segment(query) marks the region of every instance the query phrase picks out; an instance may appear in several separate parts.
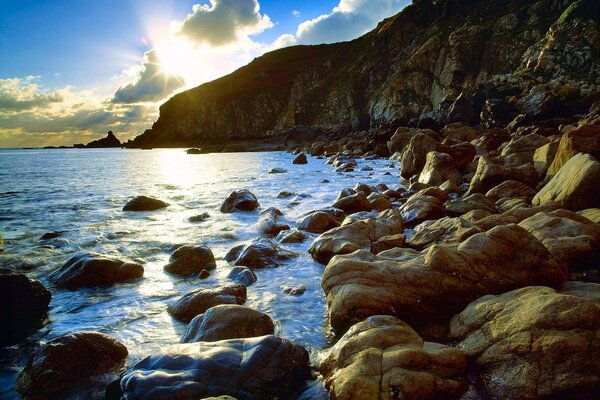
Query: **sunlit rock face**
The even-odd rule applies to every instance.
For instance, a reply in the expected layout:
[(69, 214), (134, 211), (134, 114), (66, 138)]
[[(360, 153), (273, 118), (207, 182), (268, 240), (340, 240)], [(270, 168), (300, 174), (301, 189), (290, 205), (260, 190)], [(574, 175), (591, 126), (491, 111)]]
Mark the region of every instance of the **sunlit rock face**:
[(310, 374), (308, 353), (304, 348), (289, 341), (275, 336), (264, 336), (256, 338), (223, 340), (216, 342), (202, 342), (177, 345), (164, 350), (161, 354), (152, 355), (142, 360), (130, 368), (121, 379), (121, 389), (126, 400), (143, 399), (165, 400), (169, 399), (194, 400), (212, 396), (229, 395), (241, 400), (254, 400), (276, 398), (281, 398), (293, 388), (303, 384)]
[(596, 398), (600, 387), (600, 284), (571, 282), (559, 291), (546, 287), (529, 287), (494, 296), (485, 296), (468, 305), (464, 310), (452, 319), (450, 327), (452, 338), (459, 340), (458, 346), (469, 357), (473, 358), (480, 370), (480, 376), (491, 399), (496, 400), (512, 398), (525, 399), (554, 398), (578, 399)]

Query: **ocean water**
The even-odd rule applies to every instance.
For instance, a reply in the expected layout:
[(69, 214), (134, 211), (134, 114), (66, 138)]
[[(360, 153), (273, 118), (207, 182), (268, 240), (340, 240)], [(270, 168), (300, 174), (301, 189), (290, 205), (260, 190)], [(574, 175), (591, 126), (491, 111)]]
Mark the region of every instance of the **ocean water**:
[[(54, 338), (75, 331), (95, 330), (114, 336), (129, 348), (128, 365), (168, 345), (178, 343), (186, 325), (171, 318), (166, 309), (168, 304), (190, 290), (202, 287), (214, 287), (229, 283), (227, 276), (232, 267), (222, 258), (234, 246), (259, 236), (256, 226), (259, 212), (223, 214), (218, 210), (230, 191), (245, 188), (256, 194), (262, 208), (279, 207), (290, 227), (306, 212), (331, 205), (341, 190), (361, 182), (374, 185), (382, 182), (393, 188), (398, 187), (398, 177), (389, 160), (360, 160), (355, 172), (340, 174), (323, 160), (310, 157), (308, 165), (292, 165), (293, 155), (282, 152), (187, 155), (182, 149), (140, 150), (110, 149), (63, 149), (59, 150), (0, 150), (0, 234), (5, 238), (5, 250), (0, 255), (0, 266), (21, 271), (42, 282), (52, 293), (48, 323), (44, 328), (16, 345), (0, 349), (0, 399), (19, 398), (13, 388), (16, 378), (28, 359), (41, 345)], [(316, 234), (310, 234), (304, 243), (284, 246), (300, 255), (277, 268), (256, 270), (258, 281), (249, 287), (247, 305), (270, 315), (276, 324), (276, 334), (305, 346), (314, 358), (331, 344), (327, 328), (325, 299), (319, 284), (324, 266), (313, 261), (306, 251)], [(144, 264), (145, 271), (143, 279), (110, 287), (70, 290), (55, 287), (48, 280), (48, 274), (78, 251), (90, 251), (135, 260)], [(172, 251), (182, 244), (202, 244), (211, 248), (217, 259), (217, 268), (207, 280), (171, 276), (162, 270)], [(142, 194), (156, 197), (171, 204), (168, 208), (152, 212), (123, 212), (122, 207), (131, 197)], [(280, 289), (283, 284), (302, 284), (308, 288), (302, 296), (289, 296)], [(210, 219), (200, 223), (189, 223), (188, 217), (204, 212), (210, 213)], [(49, 240), (39, 240), (43, 233), (61, 231), (60, 237)], [(103, 393), (100, 385), (96, 391), (77, 398), (95, 398)], [(281, 199), (276, 198), (280, 191), (294, 192), (299, 195)], [(274, 167), (287, 169), (285, 174), (267, 174)], [(374, 171), (358, 171), (364, 165), (370, 165)]]

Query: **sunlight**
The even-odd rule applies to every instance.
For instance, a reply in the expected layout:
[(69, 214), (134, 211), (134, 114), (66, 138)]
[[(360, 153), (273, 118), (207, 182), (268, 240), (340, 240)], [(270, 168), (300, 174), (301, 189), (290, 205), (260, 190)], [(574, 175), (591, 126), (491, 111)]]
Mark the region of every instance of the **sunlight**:
[(169, 38), (169, 40), (157, 43), (155, 47), (159, 57), (161, 69), (166, 73), (183, 77), (187, 81), (190, 77), (192, 71), (190, 67), (192, 63), (193, 47), (187, 40), (179, 38)]
[(180, 186), (187, 186), (198, 180), (198, 174), (191, 162), (195, 158), (187, 156), (180, 148), (176, 150), (167, 150), (159, 152), (160, 156), (158, 161), (160, 170), (164, 183)]

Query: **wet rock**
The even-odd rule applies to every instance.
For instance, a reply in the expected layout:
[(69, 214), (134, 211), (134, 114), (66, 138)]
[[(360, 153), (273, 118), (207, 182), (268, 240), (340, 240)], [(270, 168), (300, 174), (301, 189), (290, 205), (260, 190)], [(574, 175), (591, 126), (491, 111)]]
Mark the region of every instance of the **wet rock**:
[(177, 345), (142, 360), (129, 369), (121, 379), (121, 387), (124, 397), (128, 399), (164, 399), (176, 397), (182, 400), (194, 400), (211, 396), (229, 395), (240, 399), (253, 400), (282, 398), (295, 387), (302, 384), (310, 376), (309, 357), (305, 349), (284, 339), (272, 335), (254, 338), (232, 339), (223, 341), (194, 343)]
[(216, 262), (213, 253), (208, 247), (202, 246), (193, 246), (187, 245), (177, 248), (170, 257), (168, 264), (164, 266), (164, 270), (169, 273), (177, 275), (190, 275), (200, 273), (203, 269), (210, 270), (216, 268)]
[(295, 193), (287, 191), (281, 191), (277, 196), (277, 198), (286, 198), (294, 196)]
[(495, 202), (484, 195), (480, 193), (474, 193), (463, 198), (461, 198), (450, 200), (444, 204), (445, 213), (449, 216), (454, 217), (462, 215), (474, 210), (481, 210), (487, 213), (492, 214), (496, 213)]
[(305, 285), (299, 284), (285, 284), (281, 286), (283, 293), (293, 296), (300, 296), (305, 293), (307, 289)]
[(201, 149), (197, 148), (191, 148), (187, 150), (186, 149), (186, 154), (195, 155), (203, 154), (203, 151)]
[(282, 168), (271, 168), (268, 173), (271, 174), (280, 174), (285, 173), (288, 171)]
[(253, 271), (246, 267), (240, 266), (234, 266), (228, 275), (228, 279), (236, 283), (241, 284), (245, 286), (249, 286), (253, 283), (257, 281), (256, 275)]
[(431, 220), (440, 218), (444, 216), (444, 210), (442, 206), (443, 202), (438, 198), (433, 196), (425, 195), (421, 193), (416, 193), (408, 199), (408, 200), (400, 209), (402, 213), (404, 222), (408, 226), (413, 226), (427, 220)]
[(487, 392), (492, 400), (512, 398), (518, 399), (559, 398), (582, 399), (596, 397), (600, 386), (600, 341), (597, 336), (600, 331), (600, 310), (597, 300), (600, 296), (600, 285), (594, 284), (569, 283), (563, 294), (547, 287), (529, 287), (494, 296), (485, 296), (468, 305), (463, 311), (452, 319), (450, 327), (453, 338), (460, 340), (459, 346), (467, 356), (474, 358)]
[(573, 212), (561, 209), (549, 212), (540, 212), (520, 222), (519, 225), (525, 229), (542, 242), (556, 261), (567, 268), (576, 268), (581, 271), (587, 266), (595, 266), (600, 264), (600, 225), (592, 222), (587, 219)]
[(600, 179), (600, 163), (592, 155), (580, 153), (574, 156), (562, 166), (556, 174), (536, 195), (532, 201), (534, 205), (538, 205), (545, 204), (551, 201), (559, 203), (564, 208), (576, 211), (600, 206), (600, 190), (598, 190)]
[(276, 239), (278, 241), (281, 243), (301, 243), (309, 237), (305, 233), (295, 228), (289, 231), (284, 231), (280, 232)]
[(242, 248), (234, 262), (234, 265), (239, 266), (245, 266), (252, 269), (278, 267), (283, 262), (298, 255), (279, 246), (274, 242), (268, 239), (262, 238), (256, 238)]
[(385, 236), (403, 233), (403, 227), (401, 214), (396, 210), (386, 210), (378, 215), (376, 218), (364, 219), (335, 228), (324, 233), (314, 240), (308, 251), (314, 259), (323, 264), (327, 263), (334, 255), (351, 253), (359, 249), (370, 249), (372, 243)]
[(420, 173), (418, 181), (427, 185), (438, 186), (448, 180), (455, 183), (459, 183), (462, 179), (460, 172), (456, 169), (453, 158), (449, 154), (433, 151), (426, 154), (426, 161), (422, 171)]
[(284, 214), (278, 209), (273, 207), (269, 207), (261, 212), (259, 216), (259, 220), (257, 224), (258, 231), (266, 236), (273, 237), (282, 231), (290, 229), (289, 225), (282, 223), (278, 222), (279, 218)]
[(393, 316), (377, 315), (368, 318), (352, 326), (331, 349), (322, 363), (320, 368), (332, 397), (338, 400), (369, 399), (456, 399), (467, 390), (468, 384), (465, 377), (467, 364), (466, 358), (461, 350), (436, 343), (424, 341), (410, 326)]
[(61, 236), (66, 232), (62, 231), (53, 231), (51, 232), (47, 232), (42, 235), (39, 240), (49, 240), (57, 238)]
[(238, 190), (231, 193), (224, 202), (221, 207), (221, 213), (232, 213), (238, 211), (252, 211), (259, 207), (259, 204), (254, 194), (244, 188), (243, 190)]
[(204, 213), (196, 215), (193, 216), (188, 219), (191, 222), (202, 222), (210, 218), (210, 216), (208, 213), (204, 212)]
[(349, 214), (362, 211), (369, 211), (372, 209), (369, 201), (366, 195), (362, 192), (357, 192), (357, 193), (341, 198), (334, 203), (332, 207), (342, 210), (346, 213)]
[(152, 211), (164, 208), (168, 206), (169, 204), (161, 200), (154, 198), (146, 196), (137, 196), (127, 202), (123, 208), (123, 211)]
[(167, 309), (170, 314), (175, 318), (182, 321), (189, 321), (196, 316), (204, 313), (210, 308), (222, 304), (243, 304), (246, 299), (246, 286), (239, 284), (235, 284), (212, 289), (208, 288), (200, 288), (187, 293), (173, 303), (169, 305)]
[(300, 153), (293, 161), (293, 164), (306, 164), (308, 163), (306, 155), (304, 153)]
[(371, 208), (379, 212), (393, 208), (392, 204), (387, 196), (383, 194), (374, 192), (369, 194), (367, 198), (370, 203)]
[(194, 317), (188, 325), (181, 339), (181, 343), (200, 342), (212, 342), (230, 339), (255, 337), (273, 334), (274, 330), (274, 326), (273, 322), (269, 316), (260, 312), (244, 306), (228, 304), (229, 305), (220, 305), (209, 308), (205, 313)]
[(579, 153), (587, 153), (591, 155), (596, 159), (600, 158), (600, 125), (583, 125), (563, 135), (558, 146), (558, 149), (552, 163), (548, 169), (547, 176), (555, 176), (563, 166), (574, 156)]
[(525, 198), (528, 202), (536, 195), (536, 191), (527, 185), (517, 181), (512, 180), (508, 180), (490, 189), (484, 196), (494, 201), (496, 201), (502, 198)]
[(402, 233), (403, 234), (390, 235), (381, 237), (376, 241), (371, 244), (371, 248), (370, 250), (373, 254), (377, 254), (383, 251), (403, 246), (406, 240), (406, 235)]
[(0, 324), (3, 328), (0, 331), (0, 345), (11, 344), (27, 336), (42, 326), (48, 310), (48, 306), (51, 299), (51, 294), (39, 281), (31, 279), (23, 274), (0, 274), (0, 303), (2, 306), (0, 309)]
[(63, 265), (51, 273), (49, 277), (56, 285), (71, 289), (82, 287), (87, 287), (108, 285), (120, 282), (130, 281), (142, 277), (144, 272), (143, 266), (139, 264), (90, 252), (88, 253), (80, 253), (72, 257)]
[(77, 332), (54, 339), (43, 346), (29, 361), (17, 379), (16, 389), (24, 399), (49, 399), (68, 398), (67, 394), (71, 391), (85, 392), (84, 386), (92, 377), (104, 374), (115, 370), (122, 366), (128, 354), (127, 348), (112, 337), (98, 332)]
[(393, 315), (405, 321), (418, 331), (427, 330), (429, 326), (442, 324), (472, 301), (486, 294), (500, 293), (517, 288), (537, 284), (560, 286), (567, 277), (567, 271), (553, 260), (545, 246), (524, 229), (516, 225), (507, 225), (494, 228), (484, 233), (475, 234), (457, 246), (434, 245), (417, 257), (406, 261), (398, 261), (377, 256), (363, 250), (351, 254), (335, 256), (328, 264), (323, 274), (321, 285), (326, 295), (331, 326), (338, 333), (342, 333), (353, 324), (369, 316), (382, 314)]
[(520, 182), (532, 187), (536, 186), (538, 180), (538, 176), (536, 171), (532, 164), (526, 164), (516, 167), (507, 167), (493, 162), (487, 157), (484, 156), (479, 158), (476, 172), (470, 184), (468, 193), (484, 193), (503, 182), (507, 180), (512, 180)]
[(199, 272), (198, 277), (198, 278), (203, 280), (209, 278), (210, 276), (210, 272), (208, 270), (204, 269), (203, 269)]

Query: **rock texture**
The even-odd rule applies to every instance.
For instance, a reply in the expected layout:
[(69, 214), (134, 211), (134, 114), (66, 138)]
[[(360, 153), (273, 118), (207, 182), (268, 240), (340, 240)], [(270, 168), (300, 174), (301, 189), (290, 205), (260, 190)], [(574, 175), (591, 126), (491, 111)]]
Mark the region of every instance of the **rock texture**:
[(222, 304), (243, 304), (247, 296), (246, 287), (240, 284), (236, 284), (212, 289), (208, 288), (201, 288), (187, 293), (173, 303), (168, 306), (168, 311), (174, 318), (184, 321), (190, 321), (196, 316), (204, 313), (210, 308)]
[(244, 266), (253, 269), (277, 267), (283, 262), (289, 259), (297, 256), (297, 254), (287, 250), (280, 246), (276, 242), (263, 238), (257, 238), (240, 248), (233, 262), (237, 266)]
[(121, 143), (117, 137), (116, 137), (112, 131), (108, 131), (107, 136), (101, 139), (95, 140), (87, 144), (85, 147), (90, 148), (117, 148), (121, 147)]
[(331, 394), (331, 398), (338, 400), (367, 399), (401, 399), (426, 400), (458, 398), (468, 387), (465, 378), (467, 362), (466, 358), (461, 350), (431, 342), (426, 342), (409, 326), (395, 317), (378, 315), (367, 318), (351, 327), (329, 352), (320, 368)]
[(247, 190), (243, 189), (232, 192), (225, 200), (221, 207), (221, 213), (232, 213), (236, 211), (252, 211), (259, 207), (259, 204), (254, 194)]
[(208, 270), (217, 268), (214, 256), (211, 250), (204, 246), (181, 246), (173, 252), (169, 260), (169, 262), (164, 268), (165, 271), (176, 275), (189, 275), (201, 272), (203, 270)]

